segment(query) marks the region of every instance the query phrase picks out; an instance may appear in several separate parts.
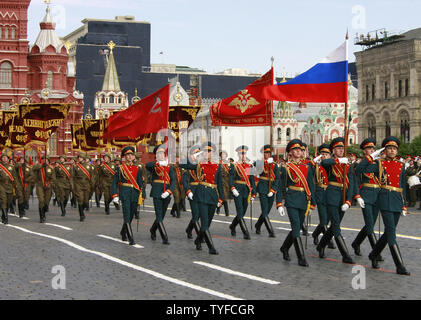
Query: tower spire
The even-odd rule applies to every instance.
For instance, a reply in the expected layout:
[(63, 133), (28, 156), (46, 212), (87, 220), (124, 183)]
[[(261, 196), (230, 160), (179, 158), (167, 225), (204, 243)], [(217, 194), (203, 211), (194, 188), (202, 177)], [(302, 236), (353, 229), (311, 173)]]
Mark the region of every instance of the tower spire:
[(102, 91), (112, 91), (117, 92), (121, 91), (118, 76), (113, 50), (116, 45), (112, 40), (108, 43), (108, 47), (110, 48), (110, 53), (108, 61), (108, 63), (105, 75), (103, 84)]

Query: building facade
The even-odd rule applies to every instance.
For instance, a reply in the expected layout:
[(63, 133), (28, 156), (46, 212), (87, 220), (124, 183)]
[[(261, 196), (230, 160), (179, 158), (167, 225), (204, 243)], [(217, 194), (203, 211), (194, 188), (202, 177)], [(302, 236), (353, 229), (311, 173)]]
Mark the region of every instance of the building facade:
[(399, 137), (405, 142), (410, 142), (421, 133), (421, 111), (420, 107), (421, 89), (421, 28), (406, 32), (393, 41), (384, 41), (380, 44), (355, 53), (358, 77), (359, 92), (358, 97), (358, 108), (360, 119), (358, 126), (360, 140), (370, 137), (376, 138), (378, 144), (386, 137), (391, 135)]

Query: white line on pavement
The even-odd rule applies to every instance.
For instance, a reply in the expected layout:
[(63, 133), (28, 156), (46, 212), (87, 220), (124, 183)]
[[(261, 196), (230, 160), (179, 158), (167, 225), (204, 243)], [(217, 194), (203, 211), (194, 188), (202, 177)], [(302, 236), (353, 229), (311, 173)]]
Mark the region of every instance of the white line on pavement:
[(247, 274), (222, 267), (215, 265), (199, 261), (194, 261), (193, 263), (197, 264), (213, 269), (230, 274), (242, 277), (261, 282), (269, 284), (280, 284), (280, 282), (267, 279)]
[(56, 227), (66, 230), (70, 231), (74, 229), (67, 227), (55, 224), (49, 223), (45, 223), (45, 225), (55, 226)]
[(231, 224), (231, 222), (229, 221), (223, 221), (215, 219), (211, 220), (214, 222), (217, 222), (227, 224)]
[(96, 255), (108, 260), (147, 274), (166, 281), (185, 287), (199, 291), (221, 298), (231, 300), (244, 300), (239, 298), (220, 292), (209, 289), (196, 285), (174, 278), (159, 273), (128, 262), (120, 259), (101, 252), (96, 251), (87, 249), (70, 241), (57, 237), (49, 235), (31, 231), (27, 229), (12, 225), (8, 224), (7, 226), (17, 229), (24, 232), (58, 241), (63, 243), (80, 251)]
[[(20, 218), (19, 215), (15, 214), (8, 213), (10, 214), (7, 215), (15, 217)], [(25, 220), (29, 220), (29, 218), (27, 217), (22, 217), (21, 219)]]
[[(129, 243), (127, 242), (125, 242), (119, 239), (104, 235), (100, 235), (102, 234), (96, 236), (98, 236), (99, 237), (115, 241), (120, 243), (127, 244)], [(140, 248), (144, 248), (143, 246), (136, 244), (131, 247)]]

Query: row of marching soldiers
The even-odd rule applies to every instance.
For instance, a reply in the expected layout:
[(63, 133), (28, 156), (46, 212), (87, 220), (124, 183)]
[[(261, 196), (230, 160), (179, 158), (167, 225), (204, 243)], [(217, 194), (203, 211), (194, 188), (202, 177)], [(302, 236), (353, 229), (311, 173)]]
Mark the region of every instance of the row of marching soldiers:
[[(192, 217), (186, 228), (187, 238), (192, 239), (194, 229), (198, 237), (194, 241), (197, 250), (202, 250), (202, 242), (206, 243), (210, 254), (218, 254), (209, 231), (216, 209), (221, 207), (228, 198), (234, 199), (236, 215), (229, 227), (232, 236), (236, 236), (236, 226), (240, 227), (245, 239), (251, 239), (244, 218), (248, 206), (259, 196), (261, 213), (255, 226), (256, 234), (261, 234), (261, 228), (264, 223), (270, 237), (276, 237), (268, 216), (275, 201), (280, 216), (287, 214), (292, 226), (280, 249), (285, 260), (290, 261), (289, 249), (294, 245), (300, 266), (308, 267), (300, 234), (306, 216), (318, 207), (319, 223), (312, 235), (320, 258), (325, 258), (325, 247), (335, 248), (332, 242), (333, 237), (345, 263), (354, 264), (341, 233), (340, 223), (354, 199), (362, 209), (365, 224), (351, 245), (356, 255), (361, 256), (360, 246), (366, 237), (373, 248), (369, 255), (373, 268), (379, 268), (379, 262), (383, 261), (381, 253), (388, 243), (398, 274), (409, 275), (404, 265), (396, 239), (396, 228), (401, 215), (406, 216), (405, 169), (397, 157), (400, 141), (394, 137), (387, 137), (382, 143), (382, 149), (375, 151), (376, 140), (368, 138), (360, 146), (364, 153), (363, 161), (351, 164), (344, 154), (344, 139), (340, 137), (333, 140), (330, 145), (324, 144), (318, 147), (319, 156), (312, 160), (304, 160), (305, 144), (296, 138), (287, 145), (288, 162), (280, 167), (274, 163), (269, 145), (262, 147), (263, 159), (250, 163), (247, 158), (247, 145), (236, 148), (239, 160), (234, 163), (218, 159), (215, 145), (209, 142), (190, 148), (187, 163), (177, 165), (185, 170), (181, 178), (174, 166), (168, 164), (166, 146), (162, 145), (155, 148), (156, 161), (146, 164), (146, 168), (151, 174), (151, 194), (155, 210), (156, 218), (150, 230), (151, 240), (156, 240), (157, 229), (165, 245), (170, 243), (163, 223), (166, 211), (176, 187), (182, 185), (190, 204)], [(124, 223), (120, 233), (123, 240), (129, 239), (130, 244), (134, 244), (131, 224), (136, 208), (146, 197), (142, 175), (135, 166), (129, 166), (133, 158), (134, 148), (128, 147), (122, 151), (122, 157), (126, 157), (126, 164), (119, 167), (113, 181), (112, 189), (114, 201), (122, 200)], [(375, 238), (374, 226), (380, 210), (385, 228), (380, 240)], [(258, 174), (257, 186), (255, 178)]]

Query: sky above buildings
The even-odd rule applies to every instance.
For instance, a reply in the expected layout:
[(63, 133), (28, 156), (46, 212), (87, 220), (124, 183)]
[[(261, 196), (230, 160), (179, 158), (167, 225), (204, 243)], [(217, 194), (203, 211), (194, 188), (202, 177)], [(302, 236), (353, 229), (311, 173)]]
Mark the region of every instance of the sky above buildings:
[[(344, 41), (347, 28), (349, 32), (349, 62), (356, 61), (353, 53), (362, 49), (354, 44), (355, 35), (383, 28), (391, 32), (402, 32), (421, 27), (419, 16), (421, 9), (421, 0), (318, 0), (294, 0), (290, 1), (278, 0), (214, 0), (210, 1), (198, 0), (51, 0), (52, 18), (57, 24), (56, 29), (59, 36), (64, 36), (80, 27), (84, 18), (113, 19), (117, 16), (133, 15), (139, 21), (151, 22), (151, 63), (166, 63), (200, 68), (210, 73), (220, 72), (230, 68), (245, 68), (251, 73), (263, 73), (270, 69), (272, 55), (274, 59), (275, 72), (279, 77), (285, 73), (289, 78), (305, 71), (331, 52)], [(29, 9), (28, 36), (30, 43), (34, 42), (39, 31), (39, 23), (45, 14), (45, 0), (32, 0)]]

